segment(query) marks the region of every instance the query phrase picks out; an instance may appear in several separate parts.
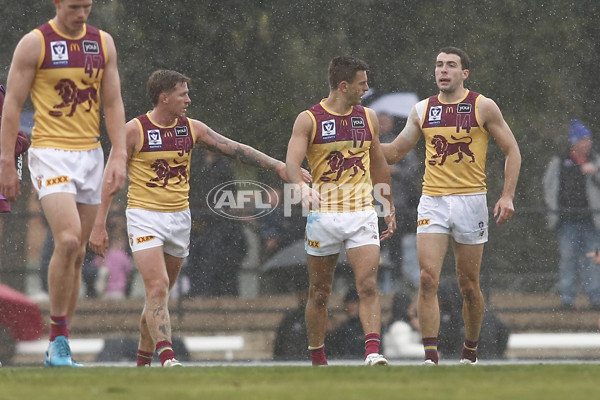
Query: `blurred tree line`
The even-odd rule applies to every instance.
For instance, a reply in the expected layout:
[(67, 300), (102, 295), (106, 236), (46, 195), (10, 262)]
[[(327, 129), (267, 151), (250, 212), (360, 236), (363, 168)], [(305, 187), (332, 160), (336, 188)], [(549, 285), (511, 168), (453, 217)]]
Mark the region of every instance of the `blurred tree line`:
[[(505, 227), (491, 229), (486, 259), (490, 276), (500, 270), (508, 272), (547, 272), (556, 270), (554, 235), (545, 230), (542, 208), (541, 179), (546, 163), (552, 154), (566, 150), (567, 121), (575, 117), (582, 119), (595, 132), (600, 129), (600, 121), (595, 112), (599, 81), (593, 79), (600, 56), (598, 49), (600, 3), (593, 1), (552, 0), (544, 1), (522, 0), (465, 0), (461, 2), (368, 0), (315, 0), (293, 1), (271, 0), (195, 0), (151, 1), (96, 0), (89, 22), (111, 33), (117, 44), (125, 105), (128, 119), (147, 111), (151, 106), (145, 92), (147, 77), (155, 69), (176, 69), (192, 78), (192, 103), (187, 115), (202, 120), (223, 134), (261, 149), (278, 158), (284, 158), (292, 126), (297, 114), (328, 94), (326, 71), (329, 60), (338, 54), (351, 54), (367, 60), (371, 67), (369, 78), (371, 87), (379, 91), (415, 91), (421, 99), (437, 92), (433, 75), (435, 58), (440, 47), (452, 45), (465, 49), (472, 58), (471, 74), (465, 86), (495, 99), (520, 143), (523, 163), (516, 204), (518, 217)], [(2, 13), (0, 79), (5, 81), (14, 47), (23, 34), (54, 16), (54, 7), (49, 0), (32, 5), (21, 0), (0, 0)], [(503, 155), (492, 142), (488, 156), (489, 203), (493, 206), (502, 188)], [(266, 174), (261, 179), (275, 179)]]

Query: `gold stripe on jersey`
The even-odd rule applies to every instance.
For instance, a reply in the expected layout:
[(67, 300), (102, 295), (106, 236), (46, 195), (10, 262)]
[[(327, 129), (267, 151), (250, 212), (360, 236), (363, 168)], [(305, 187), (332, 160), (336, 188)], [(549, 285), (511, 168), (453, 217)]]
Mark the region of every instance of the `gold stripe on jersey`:
[[(105, 64), (107, 59), (105, 38), (103, 32), (85, 24), (83, 32), (78, 38), (68, 38), (58, 30), (52, 20), (49, 24), (53, 32), (45, 34), (41, 31), (45, 26), (33, 30), (42, 40), (42, 48), (38, 61), (36, 74), (31, 89), (31, 98), (35, 110), (32, 134), (32, 147), (49, 148), (78, 151), (95, 149), (99, 147), (100, 124), (101, 86)], [(53, 40), (49, 40), (50, 34), (55, 41), (63, 38), (66, 43), (70, 59), (68, 65), (58, 67), (46, 66), (50, 46)], [(83, 45), (85, 41), (97, 43), (97, 54), (83, 54)]]
[[(426, 162), (423, 183), (423, 195), (438, 196), (457, 194), (464, 194), (487, 193), (485, 171), (489, 134), (482, 124), (479, 114), (478, 105), (481, 95), (468, 91), (464, 98), (456, 103), (448, 104), (439, 102), (435, 96), (423, 101), (425, 105), (421, 121), (421, 128), (424, 135), (426, 151)], [(468, 117), (476, 120), (470, 122), (469, 127), (461, 126), (461, 117), (464, 122), (466, 113), (461, 114), (458, 108), (461, 103), (467, 109), (469, 104), (473, 108)], [(431, 108), (436, 108), (441, 111), (441, 123), (437, 126), (429, 124), (431, 117)]]
[[(143, 124), (140, 120), (143, 116), (135, 118), (140, 134), (140, 145), (134, 152), (128, 163), (128, 173), (129, 183), (127, 208), (133, 208), (163, 212), (175, 212), (189, 209), (189, 178), (192, 149), (196, 139), (191, 121), (187, 118), (180, 118), (173, 124), (169, 126), (162, 126), (151, 120), (148, 112), (146, 115), (150, 123)], [(148, 130), (159, 130), (163, 149), (148, 150)], [(174, 128), (187, 126), (189, 137), (183, 138), (173, 134)], [(186, 143), (185, 139), (189, 139)]]
[[(359, 112), (356, 106), (348, 115), (340, 115), (329, 110), (322, 103), (306, 111), (313, 121), (313, 130), (306, 155), (313, 178), (313, 188), (319, 192), (322, 198), (318, 212), (349, 212), (373, 209), (373, 201), (372, 194), (373, 188), (370, 176), (370, 159), (369, 152), (371, 144), (370, 136), (365, 137), (372, 132), (372, 125), (366, 110)], [(336, 130), (338, 139), (325, 142), (315, 143), (318, 127), (321, 122), (335, 118)], [(357, 138), (350, 122), (352, 117), (366, 119), (363, 136)], [(314, 116), (315, 109), (322, 117)], [(325, 112), (324, 114), (320, 108), (314, 109), (319, 105)]]

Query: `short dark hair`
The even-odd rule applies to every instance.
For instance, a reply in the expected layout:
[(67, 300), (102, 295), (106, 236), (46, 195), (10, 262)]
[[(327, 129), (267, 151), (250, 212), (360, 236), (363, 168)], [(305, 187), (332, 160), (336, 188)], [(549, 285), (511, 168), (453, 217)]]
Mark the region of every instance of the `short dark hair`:
[(147, 93), (154, 107), (159, 104), (159, 98), (161, 93), (171, 93), (175, 88), (178, 83), (186, 83), (189, 87), (192, 79), (178, 72), (170, 70), (156, 70), (150, 76), (147, 85)]
[(454, 54), (459, 56), (461, 61), (461, 66), (463, 70), (469, 70), (470, 68), (470, 58), (466, 52), (456, 47), (450, 47), (445, 47), (441, 49), (440, 49), (439, 53)]
[(351, 56), (337, 56), (330, 62), (328, 70), (328, 77), (330, 89), (334, 90), (343, 81), (352, 83), (358, 71), (369, 71), (369, 66), (365, 61)]

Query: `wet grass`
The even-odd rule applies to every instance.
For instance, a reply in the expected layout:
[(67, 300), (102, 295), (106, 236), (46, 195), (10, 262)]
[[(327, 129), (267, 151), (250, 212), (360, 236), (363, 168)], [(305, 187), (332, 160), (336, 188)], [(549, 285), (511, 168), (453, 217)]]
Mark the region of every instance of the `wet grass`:
[(173, 369), (151, 368), (89, 367), (78, 369), (54, 369), (26, 367), (0, 368), (0, 399), (78, 399), (178, 399), (234, 399), (238, 400), (269, 399), (320, 399), (335, 400), (361, 399), (442, 399), (446, 400), (483, 399), (545, 399), (596, 399), (600, 391), (600, 364), (567, 364), (545, 365), (441, 366), (433, 368), (417, 366), (392, 366), (384, 368), (333, 366), (323, 368), (295, 367), (188, 367)]

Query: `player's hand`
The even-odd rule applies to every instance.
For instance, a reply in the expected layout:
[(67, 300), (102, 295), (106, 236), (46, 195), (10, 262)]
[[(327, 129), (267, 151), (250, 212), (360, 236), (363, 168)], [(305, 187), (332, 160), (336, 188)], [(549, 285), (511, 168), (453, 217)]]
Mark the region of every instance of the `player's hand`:
[(389, 213), (384, 216), (384, 220), (387, 226), (387, 229), (381, 233), (380, 238), (381, 242), (391, 237), (394, 233), (396, 229), (396, 219), (395, 210), (393, 207), (392, 209)]
[(108, 192), (110, 196), (114, 196), (117, 193), (124, 187), (126, 179), (126, 155), (121, 156), (117, 156), (111, 151), (109, 158), (106, 165), (105, 172), (106, 178), (106, 183), (108, 187)]
[(598, 250), (595, 251), (586, 253), (586, 257), (590, 258), (594, 259), (593, 260), (596, 264), (600, 264), (600, 251)]
[(299, 189), (301, 198), (302, 207), (307, 208), (311, 210), (316, 210), (319, 208), (322, 198), (319, 192), (318, 192), (306, 184), (302, 184)]
[(19, 181), (14, 160), (11, 160), (7, 162), (0, 162), (0, 191), (7, 200), (11, 202), (15, 202), (17, 195), (21, 195), (20, 186), (20, 181)]
[(512, 199), (505, 197), (501, 197), (495, 205), (494, 210), (494, 216), (498, 225), (501, 225), (510, 220), (514, 214), (515, 211)]
[(94, 226), (91, 233), (89, 241), (89, 246), (92, 251), (100, 256), (104, 257), (109, 245), (109, 241), (108, 234), (104, 226)]
[[(277, 172), (284, 181), (289, 182), (289, 179), (286, 172), (286, 165), (287, 164), (283, 163), (277, 167), (276, 170)], [(309, 171), (303, 168), (301, 168), (302, 177), (303, 181), (307, 183), (312, 182), (312, 176)]]

